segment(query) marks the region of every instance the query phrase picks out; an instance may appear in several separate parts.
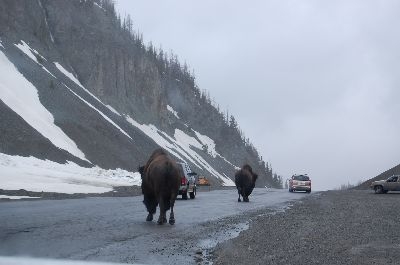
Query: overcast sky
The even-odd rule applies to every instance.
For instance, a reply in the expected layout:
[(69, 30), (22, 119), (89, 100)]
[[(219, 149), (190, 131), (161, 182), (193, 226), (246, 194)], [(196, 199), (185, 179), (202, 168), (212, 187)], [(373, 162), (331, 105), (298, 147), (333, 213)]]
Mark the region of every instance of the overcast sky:
[(146, 43), (150, 41), (156, 46), (175, 53), (182, 63), (186, 61), (194, 71), (199, 88), (208, 90), (217, 103), (236, 117), (239, 125), (267, 162), (271, 163), (274, 170), (286, 179), (295, 173), (309, 173), (315, 189), (331, 189), (347, 183), (355, 184), (362, 180), (367, 180), (400, 163), (400, 33), (400, 1), (380, 0), (373, 1), (363, 0), (324, 1), (316, 0), (258, 0), (254, 1), (210, 0), (193, 1), (183, 0), (116, 0), (117, 7), (122, 16), (131, 14), (134, 29), (142, 33)]

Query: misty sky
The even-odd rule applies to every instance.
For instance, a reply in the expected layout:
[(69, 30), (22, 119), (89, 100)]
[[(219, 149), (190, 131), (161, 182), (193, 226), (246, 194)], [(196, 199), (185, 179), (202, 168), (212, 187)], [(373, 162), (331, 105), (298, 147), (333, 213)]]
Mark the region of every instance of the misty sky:
[(400, 1), (394, 0), (370, 1), (268, 0), (245, 1), (211, 0), (194, 1), (182, 0), (116, 0), (117, 7), (122, 16), (131, 14), (134, 29), (142, 33), (146, 43), (150, 42), (168, 52), (172, 49), (182, 63), (186, 62), (194, 71), (199, 88), (208, 90), (217, 103), (236, 117), (239, 125), (266, 161), (272, 164), (273, 169), (285, 179), (296, 173), (309, 173), (315, 189), (331, 189), (347, 183), (356, 184), (360, 181), (369, 179), (400, 163), (400, 47), (400, 15)]

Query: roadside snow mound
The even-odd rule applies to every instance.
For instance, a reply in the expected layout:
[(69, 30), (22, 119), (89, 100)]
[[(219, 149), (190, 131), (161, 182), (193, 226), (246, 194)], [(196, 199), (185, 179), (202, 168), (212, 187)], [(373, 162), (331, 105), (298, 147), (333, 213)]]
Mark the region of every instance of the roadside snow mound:
[(135, 173), (120, 169), (111, 170), (107, 170), (97, 167), (85, 168), (71, 162), (65, 164), (61, 164), (47, 160), (43, 160), (33, 157), (12, 156), (0, 153), (0, 189), (13, 190), (23, 189), (36, 192), (53, 192), (73, 194), (74, 193), (102, 193), (110, 191), (116, 186), (124, 186), (141, 185), (140, 173), (136, 172)]

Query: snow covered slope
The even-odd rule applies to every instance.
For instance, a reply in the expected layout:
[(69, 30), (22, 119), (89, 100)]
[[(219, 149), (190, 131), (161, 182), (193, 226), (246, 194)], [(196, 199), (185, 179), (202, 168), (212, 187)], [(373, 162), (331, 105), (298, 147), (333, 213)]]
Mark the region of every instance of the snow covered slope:
[[(103, 169), (97, 165), (87, 168), (70, 161), (64, 164), (51, 161), (51, 157), (44, 160), (39, 159), (32, 156), (28, 157), (14, 156), (0, 153), (0, 188), (7, 190), (23, 189), (34, 191), (73, 193), (97, 193), (110, 191), (113, 186), (134, 185), (141, 185), (139, 173), (122, 169)], [(152, 125), (141, 125), (128, 115), (121, 114), (111, 106), (104, 103), (85, 88), (73, 74), (65, 69), (60, 63), (54, 62), (55, 68), (49, 71), (41, 62), (49, 61), (26, 42), (22, 40), (18, 43), (14, 44), (26, 57), (36, 63), (36, 68), (49, 74), (49, 78), (58, 80), (56, 69), (78, 87), (80, 91), (88, 96), (86, 100), (62, 81), (59, 82), (74, 96), (80, 100), (82, 104), (87, 106), (93, 110), (122, 134), (120, 137), (126, 137), (134, 142), (132, 137), (113, 120), (113, 115), (106, 114), (93, 105), (99, 104), (105, 107), (118, 117), (124, 117), (132, 129), (136, 128), (142, 132), (158, 146), (164, 148), (179, 161), (183, 161), (192, 164), (193, 170), (207, 172), (218, 179), (222, 185), (234, 185), (233, 181), (225, 175), (219, 172), (202, 157), (207, 156), (214, 157), (221, 155), (216, 152), (214, 140), (193, 130), (192, 137), (179, 129), (175, 129), (174, 135), (170, 135)], [(90, 162), (82, 151), (72, 139), (56, 124), (53, 116), (40, 100), (38, 89), (28, 80), (8, 58), (4, 53), (8, 50), (2, 47), (4, 51), (0, 51), (0, 100), (16, 113), (27, 123), (58, 148), (65, 150), (77, 158)], [(173, 110), (171, 106), (167, 105), (167, 109), (179, 120), (177, 112)], [(207, 146), (207, 153), (202, 152), (203, 146)], [(145, 162), (146, 156), (141, 160)], [(92, 98), (92, 103), (87, 102)], [(42, 58), (40, 63), (37, 59)]]
[(97, 192), (107, 191), (118, 185), (141, 185), (137, 175), (137, 168), (145, 163), (154, 149), (161, 147), (167, 150), (175, 160), (187, 162), (196, 173), (207, 177), (212, 185), (234, 185), (232, 180), (236, 169), (248, 162), (259, 175), (260, 186), (266, 185), (262, 182), (266, 169), (258, 154), (240, 134), (235, 126), (231, 126), (224, 115), (209, 100), (196, 85), (194, 77), (174, 58), (160, 57), (143, 45), (142, 40), (120, 25), (112, 6), (96, 0), (46, 1), (32, 1), (17, 0), (5, 2), (0, 11), (0, 189), (25, 189), (34, 191)]

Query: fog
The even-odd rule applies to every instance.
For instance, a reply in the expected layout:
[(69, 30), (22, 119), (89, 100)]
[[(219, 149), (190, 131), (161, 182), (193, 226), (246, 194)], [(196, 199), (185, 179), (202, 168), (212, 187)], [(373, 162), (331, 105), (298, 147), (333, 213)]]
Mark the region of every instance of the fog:
[(370, 1), (360, 0), (328, 1), (263, 0), (247, 2), (243, 1), (201, 1), (167, 0), (160, 1), (116, 0), (117, 8), (121, 15), (130, 14), (134, 29), (142, 33), (146, 43), (150, 42), (166, 51), (173, 51), (182, 63), (186, 62), (194, 70), (197, 84), (201, 90), (206, 89), (222, 109), (226, 109), (235, 116), (241, 128), (267, 162), (271, 163), (274, 170), (285, 179), (296, 173), (308, 173), (313, 182), (314, 189), (321, 190), (336, 188), (343, 184), (355, 184), (373, 177), (400, 163), (400, 141), (398, 135), (400, 125), (398, 121), (400, 90), (400, 35), (396, 33), (400, 25), (400, 1)]

